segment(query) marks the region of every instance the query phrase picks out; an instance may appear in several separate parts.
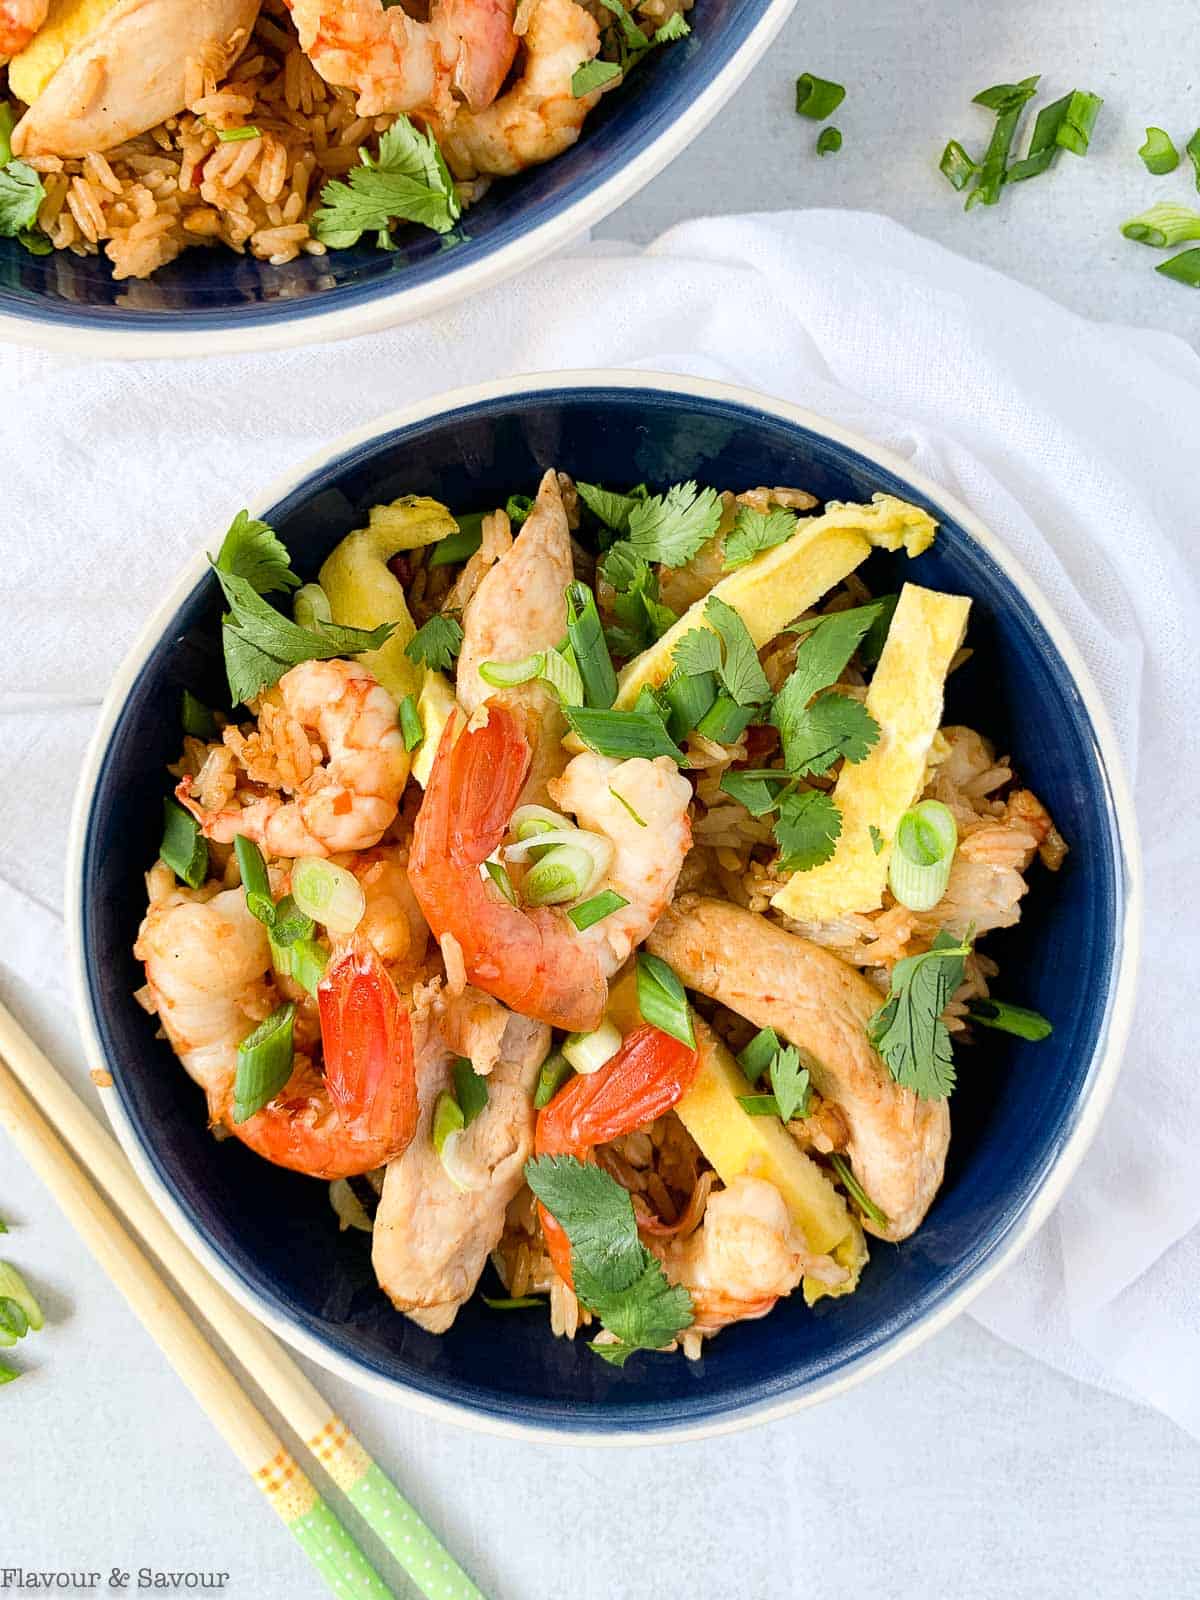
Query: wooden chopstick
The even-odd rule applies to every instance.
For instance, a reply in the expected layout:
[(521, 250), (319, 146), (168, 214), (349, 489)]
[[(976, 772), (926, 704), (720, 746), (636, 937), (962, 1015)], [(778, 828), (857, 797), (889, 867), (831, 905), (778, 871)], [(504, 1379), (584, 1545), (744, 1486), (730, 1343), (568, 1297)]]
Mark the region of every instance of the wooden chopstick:
[[(120, 1147), (7, 1009), (0, 1007), (0, 1118), (133, 1308), (301, 1542), (294, 1508), (309, 1495), (361, 1561), (376, 1586), (353, 1591), (376, 1600), (390, 1593), (207, 1342), (41, 1115), (13, 1079), (18, 1077), (149, 1247), (428, 1600), (485, 1600), (484, 1596), (280, 1344), (216, 1282), (176, 1234), (147, 1193)], [(220, 1373), (222, 1403), (231, 1406), (231, 1422), (251, 1417), (258, 1430), (226, 1432), (223, 1411), (211, 1405), (210, 1375), (199, 1389), (175, 1356), (188, 1343), (201, 1349), (210, 1369)], [(179, 1346), (158, 1320), (159, 1295), (186, 1329)], [(110, 1234), (118, 1235), (132, 1263), (121, 1277), (110, 1263)]]

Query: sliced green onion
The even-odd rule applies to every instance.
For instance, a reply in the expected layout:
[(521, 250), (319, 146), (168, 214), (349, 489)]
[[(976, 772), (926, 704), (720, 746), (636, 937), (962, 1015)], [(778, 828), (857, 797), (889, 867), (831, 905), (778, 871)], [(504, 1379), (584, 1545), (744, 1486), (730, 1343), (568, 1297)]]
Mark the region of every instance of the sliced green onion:
[(513, 905), (517, 905), (517, 897), (508, 873), (501, 863), (490, 859), (482, 863), (488, 876), (508, 902)]
[(583, 680), (572, 651), (568, 648), (567, 652), (548, 651), (540, 677), (554, 688), (563, 706), (579, 706), (583, 704), (585, 693)]
[(529, 869), (522, 886), (523, 896), (528, 905), (539, 906), (563, 904), (580, 899), (588, 893), (593, 877), (593, 858), (588, 851), (577, 845), (556, 845)]
[(1149, 172), (1155, 175), (1164, 175), (1174, 171), (1179, 164), (1180, 157), (1169, 135), (1160, 128), (1147, 126), (1145, 142), (1137, 152)]
[(322, 858), (302, 856), (293, 864), (291, 892), (299, 909), (333, 933), (349, 934), (356, 928), (365, 911), (365, 896), (360, 882), (351, 872)]
[(491, 1309), (497, 1311), (509, 1311), (544, 1306), (549, 1302), (543, 1297), (526, 1295), (518, 1297), (492, 1297), (480, 1294), (483, 1303)]
[(457, 1100), (462, 1116), (464, 1128), (468, 1127), (488, 1105), (489, 1095), (487, 1080), (475, 1072), (471, 1062), (467, 1057), (457, 1057), (451, 1066)]
[(479, 676), (492, 687), (507, 688), (528, 682), (541, 676), (546, 658), (546, 652), (537, 652), (519, 661), (505, 662), (488, 660), (481, 663), (478, 668)]
[(663, 686), (662, 693), (668, 707), (666, 726), (671, 738), (681, 744), (715, 702), (718, 690), (716, 674), (712, 671), (689, 675), (676, 668)]
[(1200, 239), (1200, 211), (1172, 202), (1159, 202), (1122, 225), (1121, 232), (1124, 237), (1156, 248), (1171, 247), (1190, 240)]
[(10, 1348), (16, 1344), (21, 1336), (16, 1327), (9, 1324), (3, 1313), (3, 1302), (0, 1300), (0, 1348)]
[(643, 950), (637, 957), (637, 990), (639, 1010), (645, 1021), (694, 1048), (695, 1040), (690, 1013), (683, 985), (673, 969), (665, 961)]
[(1015, 84), (997, 85), (974, 97), (974, 102), (996, 111), (996, 123), (980, 166), (976, 184), (967, 196), (966, 209), (971, 209), (977, 204), (993, 205), (998, 202), (1012, 145), (1025, 104), (1036, 91), (1038, 76), (1033, 76)]
[(535, 1109), (542, 1109), (550, 1102), (567, 1079), (573, 1075), (573, 1069), (559, 1050), (550, 1054), (541, 1067), (534, 1102)]
[(597, 1071), (620, 1050), (622, 1043), (622, 1034), (609, 1019), (605, 1018), (597, 1029), (588, 1033), (573, 1033), (568, 1035), (561, 1048), (563, 1056), (580, 1075), (589, 1075)]
[[(276, 908), (271, 893), (269, 878), (264, 857), (257, 844), (247, 837), (239, 834), (235, 837), (234, 848), (248, 909), (255, 918), (270, 930), (276, 921)], [(280, 943), (285, 944), (292, 941), (284, 939)]]
[(30, 1330), (30, 1323), (22, 1306), (15, 1300), (6, 1296), (0, 1296), (0, 1325), (12, 1334), (16, 1340), (22, 1339)]
[(586, 850), (594, 861), (593, 877), (585, 892), (590, 893), (611, 864), (614, 853), (612, 841), (605, 836), (567, 824), (561, 827), (545, 829), (531, 826), (531, 820), (527, 819), (522, 824), (526, 837), (504, 847), (505, 860), (520, 864), (545, 858), (553, 847), (566, 845)]
[(285, 948), (290, 947), (303, 940), (312, 940), (315, 929), (313, 919), (299, 908), (293, 895), (289, 893), (281, 898), (275, 908), (274, 921), (271, 927), (271, 936), (274, 942)]
[(774, 1117), (781, 1120), (781, 1114), (776, 1098), (774, 1094), (758, 1094), (737, 1097), (739, 1103), (747, 1115), (757, 1117)]
[(647, 709), (627, 711), (565, 706), (564, 713), (569, 726), (588, 747), (598, 753), (623, 760), (638, 757), (654, 758), (660, 755), (668, 755), (682, 766), (685, 756), (668, 735), (661, 713)]
[(586, 705), (603, 709), (611, 707), (616, 699), (618, 684), (593, 592), (584, 583), (572, 582), (566, 589), (567, 629), (583, 688), (583, 701)]
[(39, 1303), (20, 1272), (8, 1262), (0, 1262), (0, 1296), (16, 1303), (29, 1329), (40, 1331), (44, 1325), (44, 1316)]
[(1156, 268), (1157, 272), (1174, 280), (1192, 287), (1200, 287), (1200, 248), (1192, 248), (1161, 263)]
[(1185, 151), (1192, 163), (1194, 172), (1197, 190), (1200, 190), (1200, 127), (1193, 134), (1185, 147)]
[(338, 1218), (339, 1230), (343, 1232), (352, 1229), (373, 1234), (374, 1222), (348, 1181), (343, 1178), (331, 1182), (329, 1188), (330, 1203)]
[(15, 1380), (21, 1374), (0, 1362), (0, 1386)]
[(291, 977), (315, 998), (318, 986), (330, 959), (329, 952), (321, 945), (312, 940), (301, 940), (288, 948)]
[(220, 143), (242, 142), (262, 137), (260, 128), (252, 125), (243, 125), (243, 126), (217, 131), (217, 138)]
[(1005, 182), (1019, 181), (1042, 174), (1054, 163), (1061, 148), (1080, 156), (1086, 154), (1097, 117), (1103, 103), (1101, 98), (1087, 91), (1077, 90), (1042, 108), (1038, 115), (1026, 157), (1011, 164), (1005, 173)]
[(958, 839), (957, 825), (951, 811), (940, 802), (927, 799), (903, 814), (896, 831), (888, 874), (889, 886), (897, 901), (912, 911), (930, 911), (945, 894)]
[(761, 709), (754, 706), (740, 706), (729, 695), (722, 691), (696, 726), (697, 733), (719, 744), (730, 745), (736, 742)]
[(889, 1218), (870, 1198), (854, 1176), (848, 1162), (839, 1154), (835, 1152), (829, 1156), (830, 1162), (847, 1192), (857, 1205), (861, 1212), (881, 1227), (889, 1226)]
[(406, 751), (412, 752), (424, 739), (424, 729), (415, 697), (408, 693), (400, 703), (398, 710), (398, 719)]
[(622, 806), (636, 824), (643, 828), (647, 826), (647, 822), (624, 796), (610, 785), (609, 792)]
[(818, 155), (823, 156), (830, 153), (836, 153), (841, 150), (843, 143), (843, 137), (841, 131), (835, 126), (830, 125), (822, 129), (816, 141), (816, 151)]
[(818, 77), (810, 73), (802, 73), (796, 81), (795, 109), (797, 113), (814, 120), (823, 121), (843, 102), (846, 92), (845, 87), (835, 82)]
[(163, 834), (159, 849), (160, 857), (186, 885), (192, 888), (201, 888), (207, 876), (209, 859), (207, 843), (196, 820), (173, 799), (168, 797), (163, 802)]
[(456, 516), (459, 531), (439, 541), (432, 548), (426, 564), (431, 568), (464, 562), (479, 549), (482, 542), (482, 512)]
[(522, 526), (532, 511), (535, 502), (531, 497), (523, 495), (511, 495), (507, 501), (505, 509), (511, 524), (516, 527)]
[(0, 101), (0, 168), (6, 166), (12, 158), (11, 137), (17, 119), (11, 105), (6, 101)]
[(211, 740), (217, 736), (217, 726), (213, 712), (188, 690), (184, 688), (181, 699), (181, 724), (185, 734), (203, 740)]
[(572, 827), (567, 817), (548, 808), (536, 805), (524, 805), (517, 808), (510, 821), (510, 830), (518, 841), (528, 841), (536, 834)]
[(968, 1001), (967, 1008), (970, 1018), (984, 1027), (1007, 1033), (1031, 1041), (1039, 1041), (1049, 1037), (1053, 1030), (1051, 1022), (1041, 1014), (1033, 1010), (989, 998), (974, 998)]
[(453, 1095), (443, 1090), (436, 1099), (432, 1123), (432, 1137), (434, 1148), (447, 1175), (456, 1188), (465, 1191), (478, 1187), (478, 1183), (468, 1179), (463, 1170), (459, 1151), (464, 1134), (465, 1121), (462, 1109)]
[(768, 1027), (761, 1030), (737, 1056), (737, 1060), (750, 1083), (755, 1083), (766, 1073), (775, 1057), (779, 1053), (781, 1046), (778, 1036), (773, 1028)]
[(8, 1224), (0, 1217), (0, 1235), (9, 1233)]
[(293, 1032), (295, 1012), (295, 1004), (287, 1001), (257, 1027), (238, 1045), (233, 1117), (235, 1123), (240, 1124), (263, 1108), (283, 1089), (292, 1073), (294, 1054)]
[(332, 610), (328, 597), (322, 587), (314, 582), (301, 586), (296, 592), (293, 599), (293, 616), (296, 623), (307, 630), (320, 633), (320, 624), (333, 622)]
[(1058, 120), (1055, 135), (1057, 145), (1079, 156), (1086, 155), (1098, 115), (1103, 103), (1102, 98), (1088, 91), (1076, 90), (1059, 103), (1065, 107)]
[(578, 931), (582, 932), (595, 925), (614, 912), (628, 905), (630, 901), (609, 888), (568, 910), (567, 915)]
[(969, 155), (959, 141), (952, 140), (947, 143), (939, 163), (940, 171), (957, 191), (962, 191), (972, 179), (979, 169), (978, 164)]

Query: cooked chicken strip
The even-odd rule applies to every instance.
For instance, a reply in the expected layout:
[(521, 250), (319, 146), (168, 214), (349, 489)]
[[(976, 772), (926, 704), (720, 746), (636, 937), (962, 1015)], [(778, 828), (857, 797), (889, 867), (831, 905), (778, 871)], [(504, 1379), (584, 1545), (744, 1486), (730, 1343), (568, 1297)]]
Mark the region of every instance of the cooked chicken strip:
[(92, 33), (73, 49), (13, 131), (12, 148), (19, 155), (51, 154), (79, 158), (92, 151), (106, 151), (180, 112), (186, 104), (188, 63), (202, 60), (219, 80), (247, 44), (259, 10), (259, 0), (118, 0)]
[(672, 966), (685, 985), (721, 1002), (759, 1027), (770, 1027), (812, 1056), (812, 1080), (822, 1096), (838, 1105), (851, 1132), (846, 1153), (863, 1188), (890, 1220), (884, 1229), (863, 1218), (864, 1229), (893, 1242), (909, 1237), (922, 1221), (941, 1183), (950, 1133), (947, 1102), (926, 1101), (896, 1084), (866, 1037), (866, 1022), (881, 1005), (881, 996), (859, 972), (811, 942), (786, 932), (760, 915), (721, 901), (686, 895), (669, 908), (647, 940), (647, 948)]
[(450, 1086), (452, 1051), (446, 1047), (433, 1017), (426, 1018), (419, 1034), (414, 1026), (420, 1114), (415, 1136), (401, 1158), (388, 1165), (374, 1229), (372, 1259), (380, 1285), (396, 1307), (430, 1333), (446, 1332), (461, 1306), (472, 1294), (489, 1255), (502, 1235), (507, 1205), (522, 1185), (524, 1164), (532, 1151), (535, 1116), (532, 1098), (537, 1074), (549, 1048), (550, 1030), (541, 1024), (510, 1013), (498, 1059), (487, 1077), (489, 1103), (465, 1132), (459, 1150), (461, 1177), (473, 1187), (460, 1190), (447, 1174), (432, 1144), (432, 1112), (439, 1093)]
[(502, 699), (504, 704), (531, 712), (537, 727), (531, 770), (519, 802), (548, 805), (546, 784), (561, 772), (567, 758), (560, 745), (567, 728), (556, 693), (548, 685), (536, 681), (498, 692), (479, 677), (478, 665), (488, 660), (515, 661), (558, 646), (566, 632), (566, 589), (574, 576), (570, 532), (555, 471), (545, 472), (533, 508), (512, 547), (487, 571), (463, 615), (463, 644), (457, 662), (456, 692), (459, 702), (469, 714), (488, 699)]

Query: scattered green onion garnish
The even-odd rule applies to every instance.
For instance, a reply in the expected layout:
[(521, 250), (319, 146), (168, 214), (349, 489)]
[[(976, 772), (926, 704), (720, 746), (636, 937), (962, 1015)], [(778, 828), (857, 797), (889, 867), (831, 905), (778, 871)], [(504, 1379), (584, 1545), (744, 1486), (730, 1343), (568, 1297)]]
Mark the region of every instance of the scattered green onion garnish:
[(757, 1117), (772, 1117), (779, 1118), (779, 1107), (774, 1094), (755, 1094), (757, 1095), (737, 1096), (738, 1102), (747, 1115)]
[(709, 710), (717, 697), (717, 679), (714, 671), (690, 674), (677, 667), (663, 686), (661, 691), (668, 707), (666, 726), (670, 737), (681, 744)]
[(286, 1084), (291, 1075), (294, 1057), (293, 1033), (295, 1005), (288, 1001), (261, 1023), (238, 1047), (233, 1116), (234, 1122), (240, 1124), (255, 1114), (271, 1101)]
[(774, 1029), (769, 1027), (761, 1030), (736, 1057), (748, 1080), (752, 1084), (756, 1083), (768, 1069), (781, 1047), (780, 1041)]
[(1014, 84), (997, 85), (975, 96), (973, 102), (996, 112), (996, 123), (978, 172), (976, 183), (967, 196), (966, 209), (971, 209), (977, 204), (995, 205), (999, 200), (1010, 152), (1025, 104), (1036, 92), (1039, 77), (1035, 75)]
[(469, 1126), (488, 1105), (489, 1097), (487, 1079), (477, 1074), (468, 1058), (459, 1056), (452, 1064), (452, 1073), (457, 1101), (462, 1114), (464, 1128)]
[(586, 849), (572, 844), (553, 845), (529, 870), (522, 885), (523, 898), (531, 906), (559, 905), (577, 900), (586, 895), (594, 875), (594, 859)]
[(1200, 287), (1200, 248), (1192, 248), (1161, 263), (1155, 268), (1157, 272), (1187, 286)]
[(290, 967), (290, 976), (312, 996), (316, 996), (318, 985), (330, 960), (329, 953), (324, 947), (312, 940), (300, 940), (288, 948)]
[(1175, 170), (1179, 164), (1180, 157), (1170, 137), (1163, 129), (1155, 127), (1147, 127), (1145, 141), (1138, 153), (1149, 172), (1155, 175), (1165, 175)]
[(432, 1139), (435, 1151), (441, 1159), (448, 1141), (454, 1134), (462, 1132), (464, 1125), (464, 1118), (462, 1110), (454, 1096), (445, 1090), (438, 1094), (435, 1104), (432, 1122)]
[(200, 888), (205, 883), (208, 867), (208, 847), (198, 823), (186, 810), (173, 799), (168, 797), (163, 802), (163, 834), (159, 849), (159, 856), (189, 888)]
[(567, 914), (578, 931), (582, 932), (598, 923), (611, 914), (629, 904), (628, 900), (611, 889), (607, 889), (571, 908)]
[(0, 1385), (6, 1384), (16, 1379), (21, 1374), (0, 1362)]
[(0, 1262), (0, 1298), (16, 1306), (26, 1329), (40, 1332), (44, 1325), (44, 1316), (39, 1303), (20, 1272), (8, 1262)]
[(881, 1227), (889, 1226), (889, 1218), (870, 1198), (854, 1176), (848, 1162), (837, 1152), (830, 1154), (829, 1160), (849, 1196), (854, 1200), (861, 1212)]
[(484, 1304), (490, 1309), (497, 1311), (510, 1311), (530, 1308), (547, 1305), (547, 1300), (543, 1297), (526, 1295), (518, 1297), (492, 1297), (485, 1295), (481, 1295)]
[(545, 652), (537, 652), (518, 661), (504, 662), (488, 660), (481, 663), (478, 669), (480, 677), (490, 686), (503, 688), (512, 687), (531, 681), (541, 675), (545, 660)]
[(1122, 225), (1121, 231), (1124, 237), (1156, 248), (1171, 247), (1192, 240), (1200, 239), (1200, 211), (1175, 203), (1166, 201), (1157, 203)]
[(1026, 157), (1008, 166), (1005, 182), (1020, 181), (1043, 173), (1054, 163), (1060, 149), (1066, 149), (1079, 156), (1086, 155), (1096, 120), (1103, 103), (1101, 98), (1087, 91), (1077, 90), (1045, 107), (1039, 112)]
[(587, 705), (603, 709), (612, 707), (617, 694), (617, 679), (592, 590), (582, 583), (573, 581), (566, 589), (568, 634), (583, 687), (583, 701)]
[(942, 173), (957, 191), (962, 191), (979, 170), (978, 163), (972, 159), (959, 141), (951, 140), (946, 145), (939, 164)]
[(582, 1075), (589, 1075), (597, 1071), (620, 1050), (622, 1042), (621, 1033), (609, 1019), (605, 1018), (597, 1029), (587, 1033), (573, 1033), (568, 1035), (561, 1047), (562, 1055), (575, 1070)]
[(14, 1343), (28, 1334), (30, 1326), (28, 1319), (21, 1305), (12, 1298), (0, 1296), (0, 1335), (4, 1343)]
[(540, 1070), (537, 1088), (534, 1099), (535, 1109), (542, 1109), (551, 1101), (560, 1088), (573, 1073), (573, 1069), (559, 1050), (549, 1055)]
[(333, 623), (332, 609), (327, 595), (319, 584), (309, 582), (298, 589), (293, 598), (293, 618), (298, 625), (310, 631), (320, 633), (322, 624)]
[(799, 114), (814, 120), (823, 121), (835, 111), (845, 98), (845, 87), (835, 82), (818, 77), (810, 73), (802, 73), (796, 81), (795, 111)]
[(239, 127), (221, 130), (217, 131), (217, 140), (222, 143), (241, 142), (262, 137), (260, 128), (253, 125), (245, 125)]
[(300, 910), (333, 933), (349, 934), (357, 927), (365, 911), (365, 896), (360, 882), (351, 872), (322, 858), (301, 857), (293, 865), (291, 891)]
[(642, 951), (637, 956), (637, 990), (639, 1010), (645, 1021), (691, 1047), (695, 1048), (695, 1037), (684, 987), (674, 970), (664, 961), (648, 952)]
[(9, 1231), (7, 1223), (0, 1217), (0, 1234), (7, 1234)]
[(532, 510), (535, 502), (531, 497), (522, 495), (513, 495), (508, 498), (506, 505), (506, 513), (512, 526), (519, 527), (524, 524)]
[[(235, 837), (234, 848), (248, 909), (255, 918), (269, 928), (273, 928), (276, 918), (276, 909), (271, 893), (269, 878), (264, 858), (257, 844), (245, 836), (239, 834)], [(288, 939), (280, 943), (290, 943)]]
[(647, 826), (646, 820), (641, 816), (624, 796), (610, 785), (609, 792), (622, 806), (638, 826), (643, 827)]
[(565, 653), (555, 650), (547, 652), (540, 676), (554, 688), (563, 706), (581, 706), (584, 700), (584, 683), (570, 647)]
[(1185, 151), (1192, 163), (1197, 189), (1200, 190), (1200, 127), (1193, 134), (1185, 147)]
[(921, 912), (930, 910), (937, 905), (945, 893), (958, 840), (957, 825), (951, 811), (941, 802), (927, 799), (906, 812), (897, 827), (888, 873), (889, 886), (897, 901), (911, 910)]
[(472, 513), (455, 517), (460, 531), (441, 540), (432, 547), (427, 563), (430, 568), (463, 563), (478, 550), (482, 542), (482, 513)]
[(761, 714), (761, 708), (756, 706), (741, 706), (722, 690), (696, 725), (696, 733), (721, 745), (733, 745), (753, 720)]
[(836, 153), (841, 150), (843, 143), (843, 137), (841, 131), (835, 126), (831, 125), (822, 129), (816, 141), (816, 150), (818, 155), (823, 156), (830, 153)]
[(398, 710), (398, 718), (405, 749), (410, 752), (420, 744), (424, 737), (424, 729), (414, 696), (409, 693), (400, 703)]
[(517, 897), (507, 870), (501, 863), (487, 859), (483, 864), (489, 877), (507, 901), (513, 905), (517, 905)]
[(601, 754), (623, 759), (638, 757), (654, 758), (660, 755), (669, 755), (682, 766), (685, 756), (668, 735), (662, 715), (657, 710), (639, 709), (628, 711), (567, 706), (564, 713), (569, 726), (589, 748)]
[(1012, 1005), (989, 997), (968, 1000), (967, 1007), (971, 1020), (985, 1027), (1010, 1034), (1031, 1041), (1039, 1041), (1049, 1036), (1053, 1030), (1051, 1022), (1041, 1014), (1031, 1009)]
[(181, 700), (181, 724), (185, 734), (203, 740), (211, 740), (217, 735), (217, 726), (213, 713), (195, 696), (189, 690), (183, 689)]

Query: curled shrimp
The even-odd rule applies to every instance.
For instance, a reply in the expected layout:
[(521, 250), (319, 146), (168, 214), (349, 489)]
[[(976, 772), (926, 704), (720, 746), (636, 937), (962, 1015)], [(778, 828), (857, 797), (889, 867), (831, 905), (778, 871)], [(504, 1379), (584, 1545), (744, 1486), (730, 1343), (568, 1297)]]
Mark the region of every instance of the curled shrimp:
[(595, 58), (600, 46), (599, 30), (593, 17), (573, 0), (536, 0), (523, 38), (525, 57), (520, 77), (501, 97), (481, 110), (465, 109), (435, 127), (446, 159), (456, 178), (466, 179), (481, 175), (511, 175), (556, 156), (576, 142), (587, 115), (599, 100), (600, 90), (577, 97), (572, 92), (572, 80), (579, 67)]
[(362, 116), (414, 111), (453, 117), (458, 103), (455, 92), (471, 107), (483, 108), (496, 97), (518, 46), (512, 29), (515, 0), (433, 0), (427, 22), (415, 20), (398, 4), (385, 9), (383, 0), (287, 0), (303, 48), (318, 73), (331, 85), (352, 89), (358, 94), (357, 111)]
[[(581, 1160), (590, 1160), (595, 1147), (647, 1125), (674, 1107), (692, 1084), (699, 1067), (698, 1051), (652, 1026), (642, 1025), (630, 1032), (615, 1055), (594, 1074), (574, 1077), (539, 1114), (535, 1137), (535, 1155), (571, 1155)], [(569, 1286), (573, 1286), (569, 1239), (557, 1221), (539, 1204), (539, 1212), (548, 1253), (559, 1276)]]
[(27, 46), (44, 23), (48, 10), (49, 0), (0, 0), (0, 65), (4, 65), (23, 50)]
[[(292, 798), (263, 794), (239, 807), (207, 812), (191, 795), (193, 780), (185, 776), (176, 789), (177, 798), (192, 812), (207, 838), (230, 844), (240, 833), (262, 846), (269, 855), (291, 859), (368, 849), (376, 845), (396, 816), (409, 765), (393, 697), (365, 667), (346, 660), (306, 661), (290, 669), (278, 682), (279, 715), (272, 701), (263, 705), (258, 733), (247, 740), (237, 728), (227, 728), (224, 737), (255, 781), (274, 778)], [(316, 734), (327, 759), (315, 762), (308, 735)]]
[(563, 912), (553, 908), (521, 908), (511, 904), (491, 882), (482, 880), (479, 869), (501, 843), (530, 767), (531, 745), (515, 714), (506, 708), (492, 703), (467, 725), (457, 711), (444, 730), (414, 829), (408, 876), (431, 930), (440, 941), (450, 936), (460, 947), (468, 980), (518, 1013), (572, 1031), (588, 1031), (600, 1024), (607, 995), (607, 982), (595, 947), (580, 940)]
[(308, 1054), (298, 1050), (288, 1082), (266, 1106), (242, 1122), (233, 1120), (239, 1044), (272, 1007), (273, 991), (266, 981), (271, 961), (266, 931), (247, 910), (244, 892), (236, 888), (202, 900), (177, 891), (150, 904), (133, 953), (144, 962), (149, 999), (179, 1059), (207, 1096), (210, 1118), (273, 1163), (324, 1179), (355, 1176), (396, 1157), (407, 1145), (416, 1126), (417, 1106), (410, 1019), (376, 952), (368, 945), (355, 945), (334, 958), (317, 990), (325, 1071), (318, 1071)]

